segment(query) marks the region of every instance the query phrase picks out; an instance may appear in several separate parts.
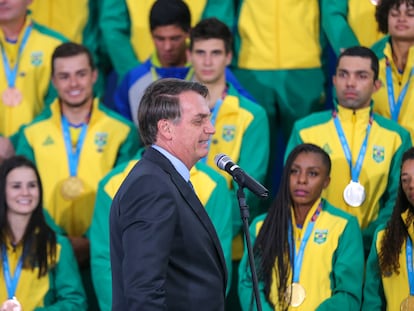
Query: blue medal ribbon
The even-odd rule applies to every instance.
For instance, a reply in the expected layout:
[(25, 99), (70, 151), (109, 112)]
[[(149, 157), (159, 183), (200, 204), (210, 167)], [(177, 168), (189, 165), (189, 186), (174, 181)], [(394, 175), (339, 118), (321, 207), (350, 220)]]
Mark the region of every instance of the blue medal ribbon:
[(64, 139), (68, 158), (70, 175), (71, 177), (77, 176), (77, 170), (79, 162), (80, 153), (86, 136), (87, 124), (84, 123), (80, 126), (82, 127), (79, 136), (75, 151), (72, 150), (72, 145), (71, 141), (69, 123), (66, 117), (62, 114), (62, 119), (63, 135)]
[(18, 66), (22, 52), (27, 43), (30, 33), (32, 29), (32, 25), (30, 23), (26, 29), (23, 35), (21, 43), (19, 47), (18, 52), (16, 63), (14, 67), (12, 69), (8, 60), (5, 49), (4, 47), (1, 47), (2, 57), (3, 62), (7, 81), (10, 88), (14, 88), (15, 87), (16, 77), (17, 79)]
[(352, 154), (350, 148), (348, 144), (343, 130), (338, 117), (336, 111), (333, 111), (333, 118), (336, 129), (348, 163), (350, 167), (351, 173), (351, 178), (353, 182), (358, 182), (360, 173), (362, 168), (362, 164), (366, 153), (368, 138), (372, 125), (373, 120), (372, 111), (370, 112), (370, 116), (368, 126), (367, 124), (366, 134), (359, 153), (355, 166), (352, 165)]
[(389, 107), (392, 120), (397, 121), (400, 113), (401, 107), (407, 92), (411, 77), (413, 75), (414, 69), (414, 68), (411, 69), (407, 83), (405, 84), (398, 97), (397, 102), (395, 102), (395, 97), (392, 78), (392, 71), (390, 63), (388, 59), (386, 59), (386, 78), (388, 98)]
[[(306, 225), (305, 233), (301, 241), (298, 252), (296, 254), (296, 247), (294, 242), (292, 247), (289, 248), (294, 252), (292, 258), (294, 258), (293, 275), (293, 283), (299, 283), (299, 280), (301, 268), (303, 262), (303, 258), (306, 245), (313, 230), (316, 221), (322, 209), (322, 200), (312, 216), (310, 222)], [(292, 230), (289, 230), (289, 234), (292, 235)], [(293, 239), (289, 238), (289, 242)]]
[(408, 277), (410, 292), (410, 296), (414, 296), (414, 274), (413, 263), (413, 259), (412, 242), (409, 236), (407, 236), (406, 245), (406, 261), (407, 267)]
[(16, 290), (17, 286), (19, 280), (23, 265), (23, 263), (24, 251), (23, 253), (20, 257), (18, 262), (13, 276), (11, 275), (10, 270), (6, 248), (4, 244), (2, 244), (2, 254), (3, 272), (7, 290), (8, 294), (8, 299), (12, 299), (15, 295)]

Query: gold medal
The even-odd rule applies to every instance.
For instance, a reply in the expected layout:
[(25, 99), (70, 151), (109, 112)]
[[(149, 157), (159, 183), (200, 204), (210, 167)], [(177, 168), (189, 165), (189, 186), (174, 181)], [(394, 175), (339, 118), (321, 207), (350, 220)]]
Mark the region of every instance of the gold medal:
[(306, 297), (306, 293), (304, 287), (298, 283), (292, 283), (287, 289), (285, 298), (286, 296), (287, 303), (288, 303), (293, 307), (297, 307), (301, 305), (305, 299)]
[(79, 196), (80, 196), (84, 189), (84, 186), (82, 180), (74, 176), (72, 176), (63, 181), (63, 182), (61, 186), (61, 193), (63, 197), (67, 200), (71, 200), (75, 199)]
[(22, 94), (17, 88), (13, 87), (14, 88), (8, 87), (2, 94), (2, 100), (4, 104), (10, 107), (14, 107), (20, 104), (22, 100), (23, 97)]
[(403, 300), (400, 306), (400, 310), (403, 311), (414, 311), (414, 296), (408, 296), (407, 298)]

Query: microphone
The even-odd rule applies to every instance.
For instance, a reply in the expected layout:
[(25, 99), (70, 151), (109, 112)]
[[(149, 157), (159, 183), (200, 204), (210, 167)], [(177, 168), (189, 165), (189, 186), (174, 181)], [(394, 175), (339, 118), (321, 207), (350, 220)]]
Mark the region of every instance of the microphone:
[(227, 155), (223, 154), (217, 154), (214, 159), (216, 164), (218, 168), (225, 171), (230, 174), (233, 178), (239, 185), (239, 186), (248, 188), (249, 190), (257, 196), (263, 198), (268, 198), (269, 191), (262, 185), (242, 170), (239, 166), (232, 162), (232, 160)]

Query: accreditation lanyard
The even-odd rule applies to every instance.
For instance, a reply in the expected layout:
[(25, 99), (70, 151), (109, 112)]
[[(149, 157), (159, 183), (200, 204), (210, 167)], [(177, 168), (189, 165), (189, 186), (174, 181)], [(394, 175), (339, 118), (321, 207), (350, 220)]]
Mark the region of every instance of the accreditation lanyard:
[(4, 64), (5, 74), (8, 82), (8, 86), (11, 88), (15, 87), (16, 77), (17, 79), (18, 66), (22, 52), (27, 43), (30, 33), (32, 29), (32, 25), (30, 23), (26, 29), (23, 35), (21, 43), (18, 49), (18, 53), (16, 62), (14, 67), (12, 68), (11, 69), (11, 65), (8, 60), (5, 49), (3, 46), (1, 49), (2, 55), (2, 59)]
[[(301, 268), (303, 262), (303, 258), (306, 245), (313, 230), (316, 221), (322, 209), (322, 201), (321, 201), (316, 210), (312, 216), (310, 221), (306, 227), (306, 229), (303, 237), (300, 244), (298, 252), (296, 254), (296, 244), (294, 241), (294, 239), (290, 238), (289, 241), (290, 242), (293, 240), (293, 247), (290, 248), (293, 250), (294, 255), (294, 259), (293, 278), (293, 282), (295, 283), (299, 283), (299, 279)], [(292, 234), (292, 230), (290, 230), (289, 233)]]
[(12, 299), (15, 295), (16, 290), (19, 278), (22, 270), (23, 264), (23, 257), (24, 251), (23, 253), (20, 257), (18, 262), (13, 276), (11, 275), (9, 265), (6, 247), (3, 243), (2, 246), (2, 254), (3, 272), (8, 294), (8, 299)]
[(337, 112), (334, 110), (332, 114), (335, 126), (348, 163), (350, 167), (352, 181), (358, 182), (360, 173), (362, 168), (362, 164), (366, 153), (367, 148), (368, 138), (372, 125), (373, 121), (372, 110), (370, 113), (369, 121), (367, 126), (365, 138), (364, 138), (355, 166), (352, 165), (352, 154), (349, 146), (346, 139), (345, 135), (338, 117), (337, 116)]
[(414, 278), (413, 263), (413, 259), (412, 242), (409, 236), (407, 236), (406, 245), (406, 261), (407, 267), (408, 277), (410, 292), (410, 296), (414, 296)]
[(72, 150), (72, 144), (70, 134), (70, 128), (69, 123), (66, 117), (62, 115), (62, 119), (63, 135), (65, 143), (68, 160), (69, 164), (70, 176), (77, 176), (77, 170), (79, 162), (80, 153), (86, 136), (87, 124), (83, 123), (81, 126), (81, 131), (79, 135), (75, 151)]
[(414, 69), (414, 68), (411, 69), (407, 83), (405, 84), (398, 97), (397, 102), (395, 102), (395, 98), (392, 77), (392, 71), (390, 63), (388, 59), (386, 61), (386, 78), (388, 98), (389, 106), (392, 120), (397, 121), (400, 113), (401, 107), (407, 92), (411, 77), (413, 75)]

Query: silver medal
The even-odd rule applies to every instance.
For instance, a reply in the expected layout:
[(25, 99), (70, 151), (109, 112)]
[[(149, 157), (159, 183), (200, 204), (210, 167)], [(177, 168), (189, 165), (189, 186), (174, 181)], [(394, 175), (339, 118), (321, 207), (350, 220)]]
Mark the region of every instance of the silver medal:
[(364, 187), (358, 182), (351, 181), (346, 187), (344, 190), (343, 195), (345, 202), (349, 205), (353, 207), (359, 207), (365, 200), (366, 196)]

